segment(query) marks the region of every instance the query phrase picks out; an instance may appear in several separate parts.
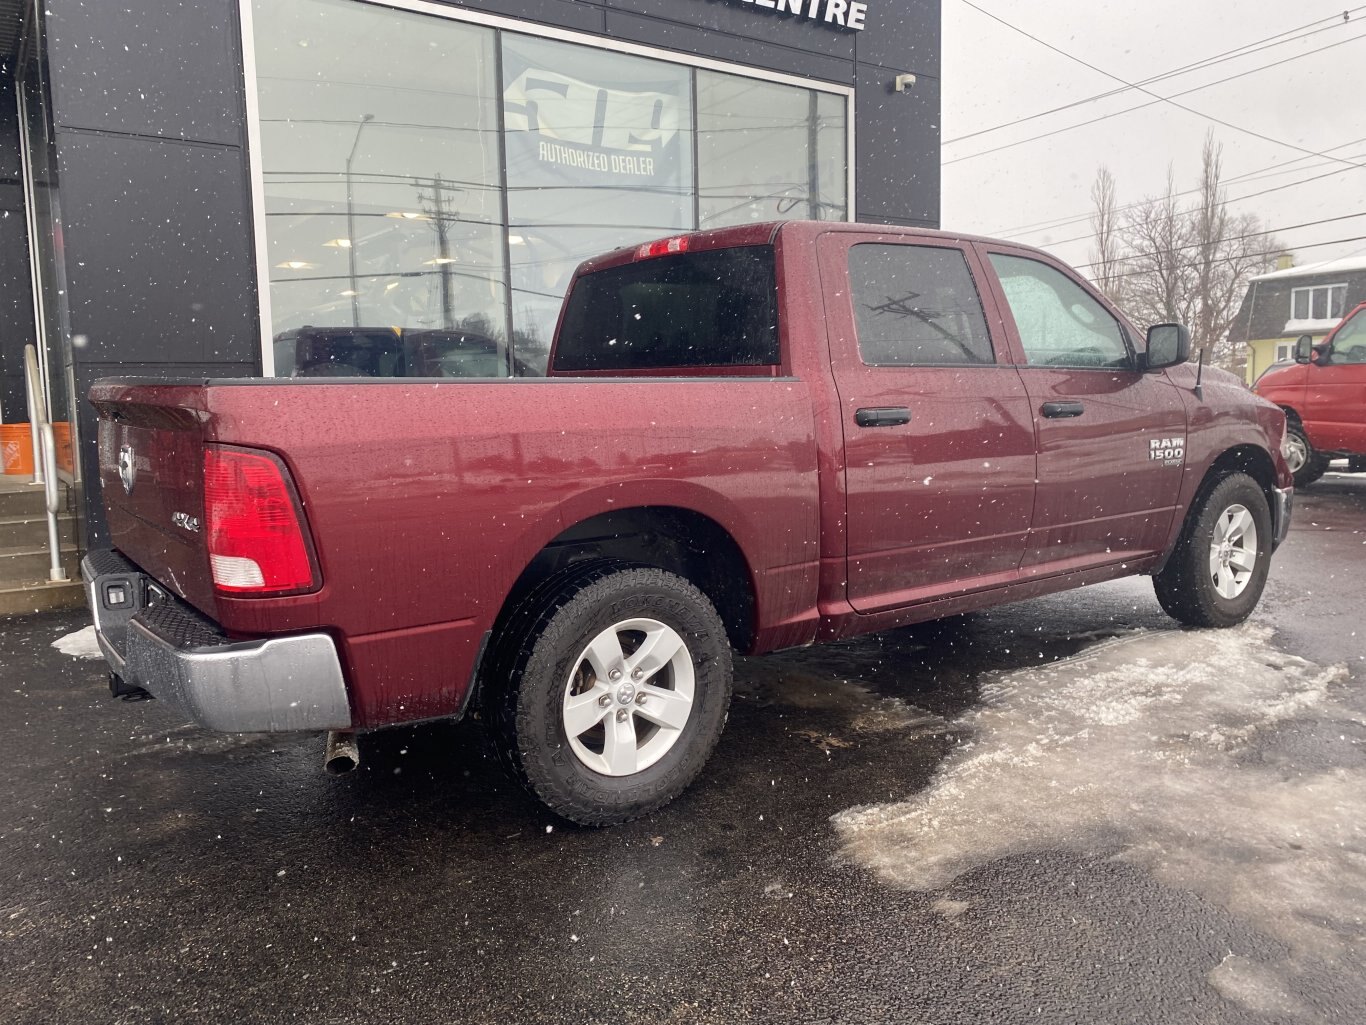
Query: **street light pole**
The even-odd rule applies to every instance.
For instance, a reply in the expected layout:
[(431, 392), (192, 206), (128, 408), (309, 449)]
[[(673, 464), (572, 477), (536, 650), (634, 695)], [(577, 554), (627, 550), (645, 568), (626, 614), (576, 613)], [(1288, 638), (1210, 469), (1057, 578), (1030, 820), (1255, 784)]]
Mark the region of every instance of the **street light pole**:
[(356, 265), (356, 240), (354, 224), (354, 204), (352, 174), (352, 164), (356, 154), (363, 129), (374, 118), (374, 114), (366, 113), (361, 116), (350, 152), (345, 162), (345, 174), (347, 217), (347, 247), (349, 278), (349, 286), (354, 327), (359, 327), (359, 308)]

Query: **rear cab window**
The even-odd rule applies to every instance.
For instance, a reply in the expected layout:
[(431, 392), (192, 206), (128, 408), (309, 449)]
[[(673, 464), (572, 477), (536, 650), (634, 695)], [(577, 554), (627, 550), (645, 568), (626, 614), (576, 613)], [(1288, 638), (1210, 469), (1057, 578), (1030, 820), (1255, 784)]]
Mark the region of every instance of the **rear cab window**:
[(586, 274), (578, 279), (567, 299), (553, 358), (554, 373), (615, 373), (725, 367), (737, 368), (774, 366), (781, 363), (773, 246), (761, 245), (656, 256)]

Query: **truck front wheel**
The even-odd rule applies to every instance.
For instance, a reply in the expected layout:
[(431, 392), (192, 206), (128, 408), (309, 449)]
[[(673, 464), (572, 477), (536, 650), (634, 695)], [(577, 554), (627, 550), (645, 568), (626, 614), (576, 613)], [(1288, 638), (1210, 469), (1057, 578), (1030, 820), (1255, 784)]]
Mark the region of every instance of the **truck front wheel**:
[(1272, 542), (1272, 525), (1266, 496), (1256, 481), (1246, 474), (1234, 473), (1220, 479), (1190, 511), (1178, 541), (1164, 568), (1154, 578), (1156, 595), (1165, 612), (1186, 625), (1205, 627), (1228, 627), (1244, 621), (1256, 605), (1264, 587), (1269, 568)]
[(686, 580), (662, 570), (602, 564), (568, 577), (523, 627), (501, 641), (511, 645), (507, 684), (494, 700), (493, 725), (502, 758), (537, 799), (565, 818), (584, 825), (602, 826), (628, 821), (654, 811), (680, 794), (702, 770), (724, 727), (731, 692), (731, 653), (722, 621), (705, 595)]

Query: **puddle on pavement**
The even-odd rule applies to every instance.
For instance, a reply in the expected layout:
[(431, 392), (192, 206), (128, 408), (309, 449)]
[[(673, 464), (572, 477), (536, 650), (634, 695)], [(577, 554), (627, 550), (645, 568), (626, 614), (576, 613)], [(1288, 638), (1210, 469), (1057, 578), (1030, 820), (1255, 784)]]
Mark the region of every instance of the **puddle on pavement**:
[(966, 871), (1010, 855), (1042, 850), (1123, 851), (1118, 857), (1144, 868), (1165, 884), (1194, 891), (1286, 945), (1292, 956), (1282, 964), (1262, 964), (1233, 952), (1208, 977), (1222, 995), (1263, 1013), (1299, 1013), (1293, 979), (1354, 955), (1366, 935), (1366, 770), (1358, 758), (1316, 766), (1256, 755), (1276, 733), (1312, 719), (1357, 736), (1363, 725), (1333, 701), (1334, 685), (1347, 677), (1344, 666), (1321, 666), (1275, 649), (1270, 628), (1255, 624), (1224, 631), (1171, 631), (1116, 638), (1050, 665), (986, 675), (980, 682), (980, 700), (953, 723), (970, 735), (948, 754), (929, 785), (903, 801), (852, 808), (833, 817), (844, 861), (868, 868), (889, 885), (921, 891), (942, 890)]

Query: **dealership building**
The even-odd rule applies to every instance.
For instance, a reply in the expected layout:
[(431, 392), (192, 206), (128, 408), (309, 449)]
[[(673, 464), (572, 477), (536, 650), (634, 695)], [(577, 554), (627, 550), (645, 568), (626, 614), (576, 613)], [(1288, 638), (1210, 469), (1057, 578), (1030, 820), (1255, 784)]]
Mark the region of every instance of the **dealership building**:
[(502, 375), (543, 371), (560, 299), (575, 265), (588, 255), (683, 231), (784, 217), (938, 226), (940, 11), (935, 0), (418, 0), (0, 0), (0, 416), (7, 425), (26, 423), (23, 347), (36, 344), (52, 420), (62, 428), (60, 476), (74, 498), (76, 546), (98, 542), (102, 530), (96, 474), (92, 412), (81, 398), (93, 380), (109, 375), (223, 377), (318, 373)]

